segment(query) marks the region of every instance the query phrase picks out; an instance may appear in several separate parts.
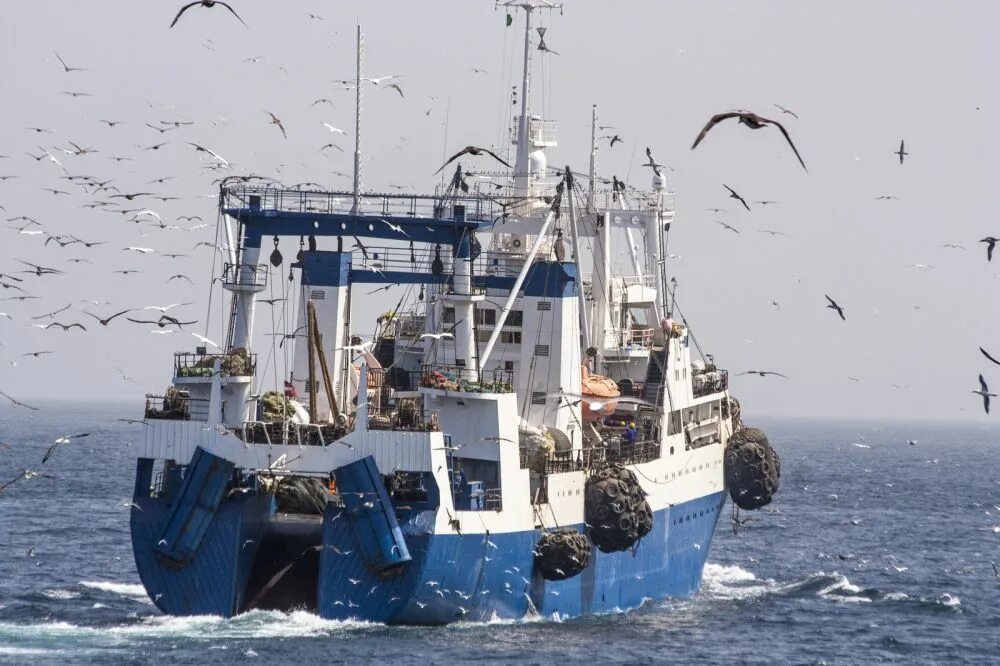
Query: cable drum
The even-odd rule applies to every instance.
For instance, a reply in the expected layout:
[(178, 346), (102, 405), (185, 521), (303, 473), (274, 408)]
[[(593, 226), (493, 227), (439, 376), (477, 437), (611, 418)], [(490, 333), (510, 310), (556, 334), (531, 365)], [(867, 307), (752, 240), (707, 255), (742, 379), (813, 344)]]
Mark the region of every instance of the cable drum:
[(536, 545), (534, 563), (537, 570), (545, 579), (555, 581), (567, 579), (577, 575), (585, 569), (589, 563), (591, 555), (591, 545), (586, 535), (571, 528), (560, 528), (549, 532), (543, 533)]
[(761, 429), (742, 427), (732, 435), (727, 446), (724, 469), (725, 481), (733, 501), (741, 508), (747, 510), (759, 509), (770, 503), (780, 484), (780, 461), (778, 455), (770, 445), (766, 436)]
[(590, 539), (601, 552), (616, 552), (628, 549), (652, 530), (652, 512), (635, 475), (621, 464), (613, 464), (594, 471), (588, 479), (586, 489), (585, 518)]

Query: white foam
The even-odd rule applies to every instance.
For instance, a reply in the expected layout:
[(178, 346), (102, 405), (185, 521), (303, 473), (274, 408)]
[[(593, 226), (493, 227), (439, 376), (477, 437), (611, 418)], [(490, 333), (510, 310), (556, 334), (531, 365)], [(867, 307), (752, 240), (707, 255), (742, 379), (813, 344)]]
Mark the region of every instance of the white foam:
[(39, 648), (24, 648), (9, 646), (0, 646), (0, 655), (36, 656), (42, 656), (62, 653), (62, 650)]
[(72, 590), (56, 589), (50, 589), (43, 591), (43, 595), (51, 599), (64, 600), (73, 599), (79, 597), (80, 593)]
[(957, 595), (953, 595), (949, 593), (944, 593), (939, 597), (937, 601), (941, 604), (947, 607), (957, 607), (961, 605), (960, 599)]
[(753, 573), (736, 565), (722, 565), (710, 563), (706, 563), (703, 573), (701, 588), (701, 592), (710, 598), (727, 599), (747, 599), (761, 596), (774, 589), (774, 581), (758, 579)]
[(116, 583), (108, 581), (82, 581), (80, 584), (85, 587), (130, 597), (148, 598), (147, 592), (143, 586), (139, 584)]

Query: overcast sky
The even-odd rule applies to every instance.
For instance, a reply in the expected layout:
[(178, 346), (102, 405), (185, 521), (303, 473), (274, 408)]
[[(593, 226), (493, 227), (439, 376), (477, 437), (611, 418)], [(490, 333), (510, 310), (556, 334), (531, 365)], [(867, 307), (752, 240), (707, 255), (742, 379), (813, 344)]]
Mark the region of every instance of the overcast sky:
[[(979, 355), (980, 344), (1000, 357), (1000, 256), (987, 264), (982, 236), (1000, 234), (995, 193), (999, 171), (997, 2), (650, 2), (566, 2), (565, 14), (540, 14), (553, 55), (536, 58), (532, 110), (560, 122), (560, 144), (549, 163), (587, 170), (591, 104), (625, 142), (600, 151), (600, 171), (646, 188), (649, 174), (639, 166), (646, 145), (673, 168), (677, 215), (670, 242), (679, 301), (702, 347), (733, 372), (756, 369), (781, 371), (792, 379), (739, 377), (731, 385), (749, 414), (985, 418), (975, 389), (980, 371), (1000, 390), (1000, 369)], [(0, 16), (0, 80), (3, 92), (0, 177), (0, 216), (34, 216), (46, 232), (108, 243), (88, 249), (0, 228), (0, 272), (16, 275), (38, 300), (0, 302), (0, 364), (0, 390), (21, 397), (135, 398), (169, 384), (172, 352), (195, 344), (187, 333), (156, 335), (119, 317), (105, 329), (78, 309), (107, 316), (121, 309), (192, 301), (177, 312), (204, 325), (214, 252), (195, 243), (214, 240), (216, 172), (186, 141), (210, 147), (232, 163), (232, 174), (254, 171), (292, 184), (309, 180), (347, 189), (349, 181), (330, 172), (351, 170), (354, 95), (332, 82), (353, 76), (355, 24), (367, 34), (366, 74), (397, 74), (405, 97), (383, 86), (365, 89), (365, 186), (385, 190), (391, 183), (430, 193), (441, 157), (468, 145), (502, 144), (511, 117), (510, 88), (519, 81), (523, 13), (510, 29), (489, 0), (402, 2), (275, 2), (232, 0), (247, 28), (222, 8), (192, 8), (169, 30), (177, 2), (8, 2)], [(130, 216), (81, 207), (108, 195), (89, 196), (45, 157), (39, 146), (53, 152), (68, 172), (110, 179), (123, 192), (153, 192), (179, 200), (140, 199), (125, 207), (151, 207), (170, 225), (181, 215), (200, 215), (210, 227), (196, 231), (164, 230), (128, 221)], [(735, 108), (750, 109), (785, 122), (810, 170), (806, 175), (775, 130), (750, 131), (730, 121), (716, 128), (694, 152), (689, 147), (708, 116)], [(38, 330), (30, 318), (69, 305), (56, 321), (85, 323), (87, 331)], [(372, 320), (400, 297), (396, 290), (356, 308), (355, 322)], [(64, 270), (67, 274), (39, 277), (20, 273), (19, 259)], [(751, 201), (750, 213), (726, 197), (725, 182)], [(78, 157), (57, 151), (71, 142), (100, 151)], [(224, 320), (216, 306), (208, 333), (221, 339)], [(846, 323), (826, 308), (825, 293), (845, 307)], [(162, 134), (143, 123), (194, 122)], [(903, 138), (910, 154), (902, 167), (893, 153)], [(64, 72), (53, 51), (85, 71)], [(269, 123), (268, 110), (281, 118), (289, 138)], [(156, 249), (149, 256), (121, 250), (129, 245)], [(324, 121), (348, 131), (347, 138), (329, 133)], [(291, 239), (281, 246), (289, 259), (297, 248)], [(126, 277), (112, 272), (126, 267), (143, 271)], [(56, 352), (36, 359), (21, 354), (41, 350)], [(345, 149), (317, 151), (332, 140)], [(126, 121), (110, 128), (98, 120)]]

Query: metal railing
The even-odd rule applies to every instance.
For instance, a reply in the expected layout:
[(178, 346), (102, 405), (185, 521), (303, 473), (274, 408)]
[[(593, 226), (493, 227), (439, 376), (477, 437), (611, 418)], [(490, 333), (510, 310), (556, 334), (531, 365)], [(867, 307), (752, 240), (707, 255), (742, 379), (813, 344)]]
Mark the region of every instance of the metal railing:
[[(252, 212), (270, 211), (300, 213), (351, 214), (355, 193), (347, 191), (335, 191), (286, 189), (280, 186), (252, 186), (236, 184), (223, 186), (219, 192), (223, 210), (248, 210)], [(407, 194), (367, 192), (359, 194), (359, 214), (364, 215), (378, 215), (394, 217), (409, 217), (433, 219), (444, 219), (445, 209), (441, 204), (442, 198), (429, 194)], [(492, 197), (478, 195), (462, 195), (448, 198), (448, 210), (453, 205), (465, 206), (467, 220), (490, 223), (502, 213), (502, 208)]]
[(205, 354), (182, 352), (174, 353), (174, 377), (212, 377), (214, 373), (214, 363), (216, 359), (221, 360), (220, 373), (224, 376), (254, 376), (256, 368), (257, 355), (238, 351), (234, 351), (226, 354)]
[(623, 330), (619, 332), (618, 347), (638, 347), (646, 349), (652, 349), (654, 340), (654, 329), (630, 329), (628, 330)]
[(438, 411), (419, 409), (402, 409), (398, 407), (385, 407), (379, 408), (368, 406), (368, 429), (373, 430), (412, 431), (422, 432), (435, 431), (440, 431), (440, 419)]
[(171, 395), (164, 395), (146, 394), (144, 415), (145, 419), (164, 420), (200, 420), (207, 416), (209, 399), (192, 399), (184, 392), (179, 391)]
[(269, 270), (267, 264), (237, 264), (226, 262), (223, 268), (223, 274), (222, 278), (223, 286), (229, 287), (242, 286), (265, 287), (267, 283), (267, 278)]
[(711, 370), (696, 375), (692, 374), (691, 378), (692, 384), (692, 392), (694, 397), (701, 397), (715, 393), (723, 392), (728, 389), (728, 370)]
[(463, 366), (425, 364), (422, 368), (419, 382), (421, 387), (443, 389), (442, 390), (482, 393), (508, 393), (513, 392), (513, 371), (498, 368), (480, 373), (479, 381), (474, 381), (474, 370)]
[(238, 437), (247, 444), (286, 445), (307, 446), (326, 446), (337, 441), (347, 434), (347, 428), (337, 424), (302, 424), (278, 421), (276, 422), (248, 421), (235, 431)]

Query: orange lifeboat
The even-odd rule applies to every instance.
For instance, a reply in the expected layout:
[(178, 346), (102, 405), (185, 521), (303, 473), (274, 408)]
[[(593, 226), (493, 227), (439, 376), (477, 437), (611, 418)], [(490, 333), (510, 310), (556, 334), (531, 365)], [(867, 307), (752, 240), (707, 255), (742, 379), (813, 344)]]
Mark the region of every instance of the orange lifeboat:
[(589, 423), (614, 413), (618, 402), (614, 399), (620, 397), (620, 392), (615, 382), (608, 378), (600, 375), (590, 374), (586, 366), (582, 366), (582, 379), (581, 383), (583, 399), (581, 412), (585, 423)]

